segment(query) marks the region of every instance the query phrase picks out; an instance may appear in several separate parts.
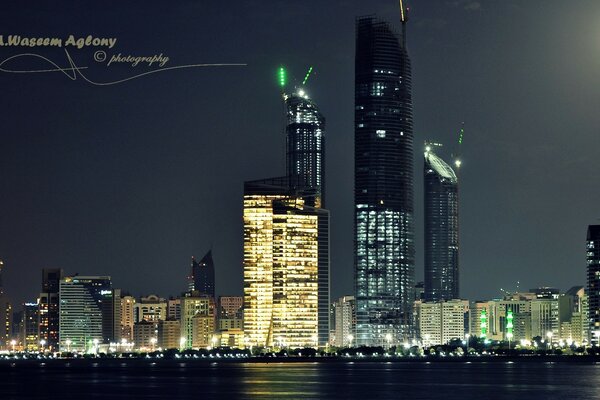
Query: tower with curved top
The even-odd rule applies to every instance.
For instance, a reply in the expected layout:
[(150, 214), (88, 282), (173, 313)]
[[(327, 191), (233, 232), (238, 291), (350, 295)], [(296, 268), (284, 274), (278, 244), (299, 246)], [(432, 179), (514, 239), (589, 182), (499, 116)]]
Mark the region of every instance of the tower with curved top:
[(425, 264), (424, 296), (426, 301), (445, 301), (459, 298), (459, 229), (458, 178), (454, 170), (440, 157), (433, 150), (431, 146), (427, 146), (424, 155), (424, 176), (425, 248), (424, 260)]

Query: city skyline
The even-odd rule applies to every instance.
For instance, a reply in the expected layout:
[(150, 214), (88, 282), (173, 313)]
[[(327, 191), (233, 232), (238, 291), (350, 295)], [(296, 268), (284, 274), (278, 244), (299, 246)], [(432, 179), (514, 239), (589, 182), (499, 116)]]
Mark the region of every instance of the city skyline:
[[(38, 278), (41, 268), (62, 268), (70, 273), (111, 275), (116, 285), (136, 293), (179, 294), (185, 287), (189, 256), (214, 243), (218, 287), (219, 294), (241, 294), (241, 250), (239, 200), (243, 179), (230, 171), (223, 172), (223, 201), (218, 193), (207, 193), (205, 160), (227, 162), (233, 153), (218, 153), (225, 145), (206, 146), (205, 139), (191, 140), (192, 125), (202, 125), (196, 113), (192, 119), (159, 102), (171, 122), (183, 117), (182, 136), (176, 136), (181, 144), (223, 155), (216, 157), (202, 153), (189, 164), (178, 164), (172, 159), (182, 153), (181, 147), (167, 140), (167, 150), (158, 150), (165, 138), (153, 129), (142, 149), (137, 148), (142, 131), (153, 124), (167, 128), (152, 116), (150, 125), (143, 123), (137, 107), (120, 104), (122, 115), (115, 126), (103, 121), (98, 129), (93, 126), (96, 116), (68, 102), (83, 119), (71, 129), (72, 114), (49, 106), (52, 113), (62, 115), (59, 120), (41, 129), (35, 121), (7, 120), (7, 157), (3, 157), (2, 206), (6, 211), (0, 236), (0, 258), (5, 261), (4, 276), (6, 292), (15, 303), (32, 300), (38, 294)], [(477, 97), (465, 86), (465, 77), (475, 73), (471, 62), (481, 58), (449, 59), (449, 70), (432, 77), (430, 44), (425, 40), (457, 26), (455, 19), (444, 20), (427, 5), (414, 4), (410, 49), (416, 68), (417, 135), (445, 139), (455, 136), (461, 121), (466, 121), (465, 162), (465, 186), (471, 188), (461, 199), (461, 208), (470, 210), (461, 215), (461, 262), (463, 298), (486, 298), (520, 281), (532, 286), (543, 284), (565, 288), (584, 282), (581, 229), (596, 220), (592, 206), (598, 203), (598, 191), (580, 184), (588, 179), (591, 155), (585, 147), (599, 139), (578, 132), (592, 132), (591, 128), (582, 128), (585, 105), (562, 114), (566, 123), (548, 118), (564, 128), (577, 121), (575, 132), (566, 142), (560, 134), (567, 129), (547, 129), (541, 111), (535, 119), (547, 136), (524, 137), (523, 131), (538, 126), (502, 102), (499, 110), (524, 126), (512, 126), (487, 116), (487, 123), (473, 114), (487, 107), (469, 107), (486, 99), (482, 92)], [(346, 99), (343, 116), (337, 111), (339, 98), (352, 98), (347, 69), (343, 80), (334, 78), (340, 63), (332, 63), (299, 43), (306, 55), (273, 50), (268, 60), (262, 60), (249, 72), (215, 72), (221, 85), (229, 79), (266, 101), (260, 107), (273, 117), (271, 123), (253, 120), (251, 130), (268, 132), (256, 142), (280, 136), (282, 124), (277, 123), (281, 108), (273, 76), (276, 66), (285, 62), (300, 79), (308, 65), (316, 65), (310, 95), (318, 100), (332, 126), (328, 138), (335, 162), (328, 161), (328, 182), (328, 208), (332, 209), (332, 233), (333, 247), (332, 272), (333, 298), (353, 293), (351, 279), (351, 237), (342, 231), (352, 229), (346, 220), (351, 219), (348, 180), (351, 163), (345, 155), (351, 142), (351, 104)], [(49, 77), (30, 80), (11, 77), (6, 90), (22, 103), (33, 102), (33, 109), (39, 112), (48, 89), (79, 101), (92, 91)], [(241, 139), (241, 145), (258, 153), (258, 158), (244, 154), (237, 166), (248, 169), (246, 176), (270, 176), (269, 171), (283, 166), (282, 156), (274, 156), (278, 149), (253, 147), (248, 139)], [(471, 11), (441, 3), (442, 8), (464, 22), (494, 24), (500, 16), (510, 15), (520, 22), (519, 12), (482, 1), (480, 10)], [(352, 37), (354, 16), (375, 12), (398, 26), (397, 5), (383, 2), (366, 7), (355, 4), (341, 8), (346, 21), (339, 36)], [(547, 186), (556, 185), (555, 178), (539, 179), (544, 185), (531, 181), (546, 171), (541, 165), (551, 161), (557, 164), (559, 182), (574, 194), (557, 198)], [(481, 43), (469, 36), (466, 25), (455, 33), (471, 39), (454, 41), (451, 48), (464, 57), (464, 50)], [(225, 123), (225, 137), (240, 138), (239, 126), (220, 117), (207, 123)], [(205, 93), (206, 79), (214, 79), (211, 71), (200, 75), (189, 74), (182, 81), (199, 80), (198, 93)], [(485, 223), (498, 232), (485, 238), (480, 228), (473, 222), (492, 209)], [(182, 202), (177, 194), (182, 183), (200, 187), (185, 194), (194, 201)], [(105, 114), (112, 115), (102, 102), (115, 100), (105, 92), (92, 105)], [(539, 100), (552, 80), (538, 77), (530, 83), (540, 91)], [(345, 82), (334, 102), (326, 81)], [(514, 59), (514, 77), (523, 80), (529, 70)], [(445, 89), (463, 87), (433, 96), (432, 86), (444, 78)], [(152, 159), (139, 165), (155, 173), (148, 175), (124, 159), (127, 154), (137, 161)], [(18, 96), (20, 85), (40, 96), (40, 101)], [(227, 229), (221, 230), (206, 210), (217, 210)], [(342, 46), (336, 60), (352, 57), (352, 45)], [(550, 204), (535, 210), (533, 198), (551, 198)], [(525, 219), (525, 228), (511, 239), (507, 234)], [(258, 71), (261, 77), (255, 87), (244, 81)], [(579, 96), (587, 95), (587, 104), (593, 104), (597, 97), (583, 89)], [(216, 97), (214, 106), (226, 108), (230, 100)], [(556, 18), (556, 4), (550, 1), (545, 12)], [(491, 76), (474, 75), (476, 80), (490, 86)], [(91, 187), (75, 169), (79, 168), (95, 183)], [(487, 65), (496, 58), (484, 52), (481, 61)], [(175, 77), (151, 83), (177, 85)], [(482, 269), (492, 278), (476, 284)], [(423, 272), (422, 257), (416, 267), (418, 281)], [(534, 280), (549, 268), (553, 272), (544, 274), (547, 283)], [(115, 89), (115, 93), (144, 87), (133, 83), (128, 89)], [(448, 115), (440, 112), (435, 106), (449, 105)], [(136, 281), (136, 273), (147, 272), (145, 281)], [(185, 176), (172, 186), (167, 183), (174, 176)], [(422, 248), (416, 228), (417, 259)], [(485, 140), (495, 143), (499, 150), (491, 151)], [(537, 237), (541, 224), (552, 226)], [(571, 19), (576, 11), (570, 10), (560, 16)], [(124, 237), (142, 232), (139, 241)], [(117, 135), (119, 125), (126, 127), (126, 135)], [(215, 55), (233, 57), (236, 53), (224, 51)], [(123, 147), (104, 154), (116, 142)], [(588, 116), (587, 123), (595, 127), (595, 116)], [(205, 104), (204, 96), (197, 96), (194, 103)], [(181, 212), (172, 211), (176, 205), (183, 205)], [(475, 204), (484, 197), (486, 207)], [(580, 274), (569, 276), (575, 266)], [(515, 46), (523, 52), (527, 43)], [(39, 161), (28, 165), (29, 156)], [(156, 184), (161, 190), (148, 190)]]

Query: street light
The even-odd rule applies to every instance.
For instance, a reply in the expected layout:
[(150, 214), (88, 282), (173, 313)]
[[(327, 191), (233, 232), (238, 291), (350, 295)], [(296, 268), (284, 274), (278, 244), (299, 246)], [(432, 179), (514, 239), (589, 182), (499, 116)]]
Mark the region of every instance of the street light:
[(40, 341), (41, 349), (42, 354), (44, 351), (44, 347), (46, 344), (46, 340), (43, 339)]
[(391, 348), (391, 344), (392, 336), (390, 333), (387, 333), (385, 336), (386, 342), (387, 340), (388, 349)]
[(70, 352), (70, 347), (72, 343), (71, 339), (67, 339), (66, 338), (65, 343), (67, 347), (67, 352)]
[(548, 339), (548, 348), (550, 348), (552, 344), (552, 339), (553, 333), (552, 331), (548, 331), (546, 335)]
[(12, 351), (13, 353), (15, 352), (16, 340), (12, 339), (10, 343), (12, 347)]
[(181, 337), (179, 342), (180, 346), (180, 350), (183, 350), (185, 346), (187, 341), (186, 337)]
[(217, 338), (216, 336), (212, 336), (211, 341), (212, 347), (214, 348), (217, 342)]
[(349, 347), (352, 347), (352, 342), (354, 338), (355, 337), (351, 334), (350, 333), (347, 337), (347, 338), (349, 342)]
[(157, 342), (157, 338), (154, 337), (150, 339), (150, 340), (152, 347), (152, 352), (156, 351), (155, 350), (155, 347)]

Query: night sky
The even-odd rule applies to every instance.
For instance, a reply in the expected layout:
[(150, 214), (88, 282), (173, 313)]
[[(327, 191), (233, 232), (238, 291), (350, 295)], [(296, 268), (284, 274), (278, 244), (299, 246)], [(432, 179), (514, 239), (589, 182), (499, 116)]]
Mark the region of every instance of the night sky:
[[(310, 65), (316, 69), (306, 88), (327, 119), (327, 198), (332, 217), (332, 298), (353, 292), (353, 177), (354, 17), (374, 13), (399, 25), (399, 9), (395, 0), (345, 1), (235, 0), (227, 2), (187, 1), (99, 2), (94, 6), (66, 2), (29, 6), (17, 1), (2, 6), (0, 34), (51, 37), (86, 36), (117, 37), (117, 45), (106, 53), (143, 56), (162, 54), (170, 58), (168, 66), (201, 63), (245, 63), (249, 66), (167, 71), (117, 85), (100, 88), (57, 72), (33, 74), (0, 73), (0, 255), (5, 262), (5, 289), (16, 302), (34, 300), (40, 290), (42, 267), (61, 267), (69, 274), (112, 275), (114, 286), (136, 294), (178, 295), (185, 289), (191, 255), (200, 257), (212, 247), (217, 271), (217, 293), (242, 295), (242, 182), (284, 174), (284, 108), (275, 76), (277, 66), (284, 63), (299, 82)], [(415, 134), (416, 279), (423, 279), (422, 144), (425, 139), (446, 143), (449, 152), (463, 120), (466, 127), (460, 176), (461, 248), (461, 296), (473, 300), (500, 296), (500, 287), (512, 290), (547, 285), (562, 288), (585, 284), (585, 237), (587, 224), (600, 223), (598, 161), (600, 142), (600, 0), (412, 0), (408, 44), (412, 60)], [(89, 79), (102, 82), (121, 79), (150, 70), (145, 66), (103, 65), (93, 60), (95, 48), (68, 51)], [(63, 67), (68, 66), (63, 48), (0, 48), (0, 60), (26, 51), (44, 55)], [(19, 60), (10, 66), (30, 69), (51, 67), (40, 60)]]

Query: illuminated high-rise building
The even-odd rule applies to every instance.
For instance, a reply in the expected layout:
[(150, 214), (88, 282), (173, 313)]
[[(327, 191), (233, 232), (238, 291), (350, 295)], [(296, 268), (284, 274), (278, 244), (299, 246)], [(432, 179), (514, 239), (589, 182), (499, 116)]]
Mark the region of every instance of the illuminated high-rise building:
[(595, 345), (600, 345), (600, 225), (589, 225), (587, 233), (587, 282), (588, 310), (589, 332), (591, 343)]
[(289, 94), (285, 92), (285, 71), (280, 68), (280, 79), (287, 112), (286, 139), (287, 144), (285, 177), (245, 182), (244, 189), (244, 330), (246, 343), (253, 346), (308, 347), (326, 346), (329, 338), (329, 307), (330, 303), (329, 280), (329, 211), (323, 208), (325, 189), (324, 185), (325, 151), (324, 135), (325, 121), (315, 104), (302, 88), (296, 88)]
[(288, 177), (291, 184), (296, 190), (315, 193), (315, 200), (321, 208), (324, 204), (325, 172), (325, 138), (324, 134), (325, 120), (315, 104), (301, 88), (289, 94), (285, 94), (284, 98), (287, 110), (287, 121), (286, 132), (287, 152), (286, 156)]
[(190, 291), (182, 295), (181, 300), (181, 315), (180, 320), (181, 338), (186, 340), (181, 343), (181, 347), (186, 348), (193, 348), (205, 347), (211, 344), (211, 339), (215, 329), (216, 310), (214, 297), (202, 294), (198, 291)]
[(136, 300), (133, 296), (127, 295), (121, 297), (121, 320), (120, 324), (121, 328), (121, 338), (129, 342), (133, 341), (133, 331), (134, 325), (136, 321), (135, 318), (134, 307), (136, 303)]
[(414, 292), (413, 151), (413, 129), (411, 79), (411, 66), (406, 46), (406, 11), (401, 3), (402, 35), (397, 34), (390, 24), (371, 16), (358, 18), (356, 28), (355, 88), (355, 289), (357, 321), (356, 332), (356, 345), (387, 345), (389, 336), (394, 345), (413, 336), (412, 311)]
[(201, 294), (210, 296), (214, 298), (215, 296), (215, 269), (212, 254), (212, 250), (209, 250), (199, 262), (192, 256), (191, 272), (189, 290), (192, 291), (199, 291)]
[(0, 259), (0, 349), (7, 349), (12, 333), (12, 313), (13, 315), (12, 305), (10, 301), (6, 295), (3, 290), (2, 274), (2, 270), (4, 265)]
[(424, 156), (424, 169), (425, 251), (424, 258), (425, 262), (424, 297), (425, 301), (445, 301), (459, 298), (459, 225), (458, 180), (456, 173), (445, 161), (434, 152), (432, 145), (427, 144)]
[(59, 301), (59, 293), (60, 281), (63, 276), (63, 270), (58, 268), (44, 268), (42, 271), (42, 290), (39, 296), (38, 308), (39, 320), (39, 331), (38, 335), (40, 340), (45, 340), (46, 346), (50, 351), (58, 349), (59, 339), (59, 310), (60, 306)]
[(329, 214), (327, 210), (309, 206), (301, 196), (290, 194), (285, 178), (269, 180), (246, 182), (244, 194), (244, 330), (250, 344), (256, 346), (303, 347), (307, 346), (314, 347), (320, 344), (319, 331), (319, 235), (325, 236), (322, 227), (328, 225)]
[(59, 327), (60, 349), (83, 352), (89, 351), (99, 344), (120, 341), (120, 324), (121, 320), (120, 309), (120, 290), (112, 289), (110, 277), (104, 276), (73, 276), (63, 278), (60, 282), (60, 314)]

